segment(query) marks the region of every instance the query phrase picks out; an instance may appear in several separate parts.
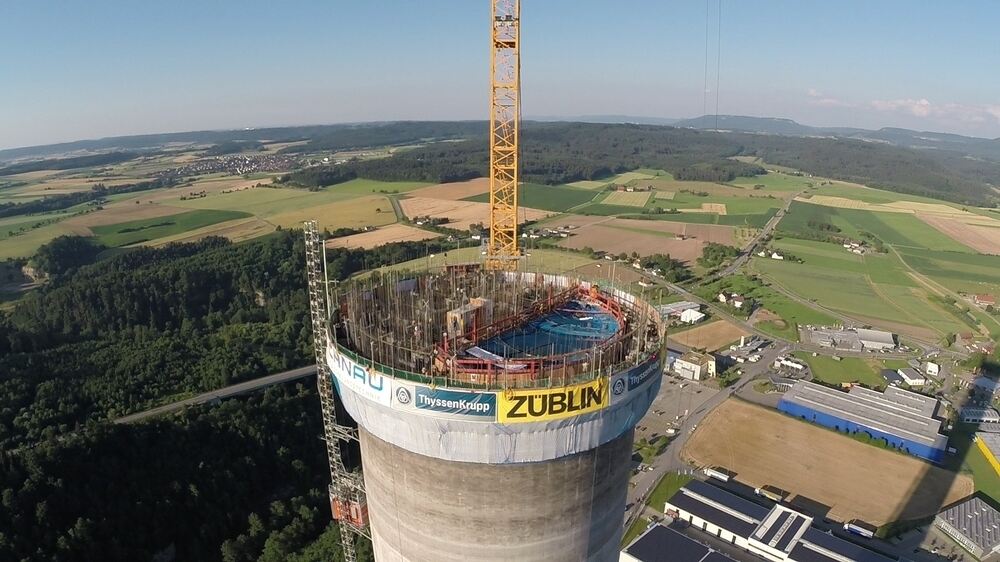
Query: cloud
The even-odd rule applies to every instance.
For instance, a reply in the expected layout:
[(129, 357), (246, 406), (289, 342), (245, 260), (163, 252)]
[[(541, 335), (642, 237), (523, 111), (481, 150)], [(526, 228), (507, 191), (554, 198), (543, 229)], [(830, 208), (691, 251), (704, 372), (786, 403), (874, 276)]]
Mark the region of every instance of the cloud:
[(806, 93), (809, 98), (808, 103), (811, 105), (822, 107), (853, 107), (853, 104), (837, 98), (823, 95), (823, 93), (814, 88), (809, 88)]
[(924, 98), (918, 99), (909, 99), (883, 100), (875, 100), (870, 103), (871, 107), (877, 111), (898, 112), (908, 113), (917, 117), (956, 121), (967, 123), (982, 123), (994, 121), (1000, 125), (1000, 105), (974, 105), (954, 103), (935, 104)]
[(903, 111), (919, 117), (926, 117), (930, 115), (932, 110), (930, 102), (926, 99), (899, 99), (895, 100), (875, 100), (871, 102), (873, 108), (880, 111)]

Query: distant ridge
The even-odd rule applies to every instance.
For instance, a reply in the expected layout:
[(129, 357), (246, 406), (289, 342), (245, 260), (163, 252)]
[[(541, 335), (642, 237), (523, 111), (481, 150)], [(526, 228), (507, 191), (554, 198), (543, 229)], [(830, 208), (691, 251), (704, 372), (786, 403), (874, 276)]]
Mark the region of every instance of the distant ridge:
[[(525, 121), (619, 124), (626, 123), (707, 130), (715, 130), (717, 121), (719, 131), (798, 137), (819, 137), (851, 139), (884, 143), (911, 149), (951, 151), (972, 157), (1000, 162), (1000, 138), (990, 139), (951, 134), (886, 127), (878, 130), (844, 127), (814, 127), (783, 118), (730, 115), (707, 115), (686, 119), (608, 114), (604, 115), (558, 116), (527, 116)], [(364, 123), (189, 132), (124, 136), (0, 150), (0, 162), (60, 155), (77, 155), (118, 150), (141, 150), (152, 149), (170, 142), (211, 144), (237, 140), (295, 140), (360, 128), (390, 125), (397, 122)]]

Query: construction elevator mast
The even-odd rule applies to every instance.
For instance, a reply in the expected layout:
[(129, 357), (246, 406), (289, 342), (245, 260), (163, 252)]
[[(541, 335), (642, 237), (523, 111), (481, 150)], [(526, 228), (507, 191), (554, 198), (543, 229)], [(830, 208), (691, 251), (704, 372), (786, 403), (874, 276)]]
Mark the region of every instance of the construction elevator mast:
[(494, 270), (517, 270), (519, 256), (517, 226), (519, 165), (520, 93), (520, 0), (491, 0), (492, 8), (491, 104), (490, 123), (490, 237), (485, 267)]

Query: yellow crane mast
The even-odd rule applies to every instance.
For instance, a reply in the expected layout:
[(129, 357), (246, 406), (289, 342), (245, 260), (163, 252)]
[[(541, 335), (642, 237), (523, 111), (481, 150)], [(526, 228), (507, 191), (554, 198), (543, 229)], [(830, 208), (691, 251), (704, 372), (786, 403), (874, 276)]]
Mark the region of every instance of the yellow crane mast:
[(491, 103), (490, 126), (490, 238), (487, 250), (486, 267), (492, 270), (516, 270), (520, 256), (517, 228), (519, 165), (520, 89), (520, 0), (491, 0), (492, 10)]

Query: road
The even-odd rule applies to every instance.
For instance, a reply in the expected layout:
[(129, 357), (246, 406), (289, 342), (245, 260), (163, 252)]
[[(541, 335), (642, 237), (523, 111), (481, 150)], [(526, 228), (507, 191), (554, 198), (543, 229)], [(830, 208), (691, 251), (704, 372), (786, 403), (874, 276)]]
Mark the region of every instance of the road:
[(152, 417), (174, 412), (195, 405), (208, 403), (256, 391), (263, 388), (296, 380), (313, 376), (316, 372), (316, 365), (311, 365), (239, 383), (215, 390), (203, 393), (193, 397), (114, 419), (114, 423), (125, 424), (137, 422)]
[(728, 266), (706, 279), (706, 281), (711, 281), (715, 279), (733, 274), (741, 267), (758, 251), (760, 242), (770, 235), (788, 210), (795, 198), (801, 195), (805, 191), (802, 191), (787, 199), (784, 204), (760, 231), (744, 248), (736, 259)]

